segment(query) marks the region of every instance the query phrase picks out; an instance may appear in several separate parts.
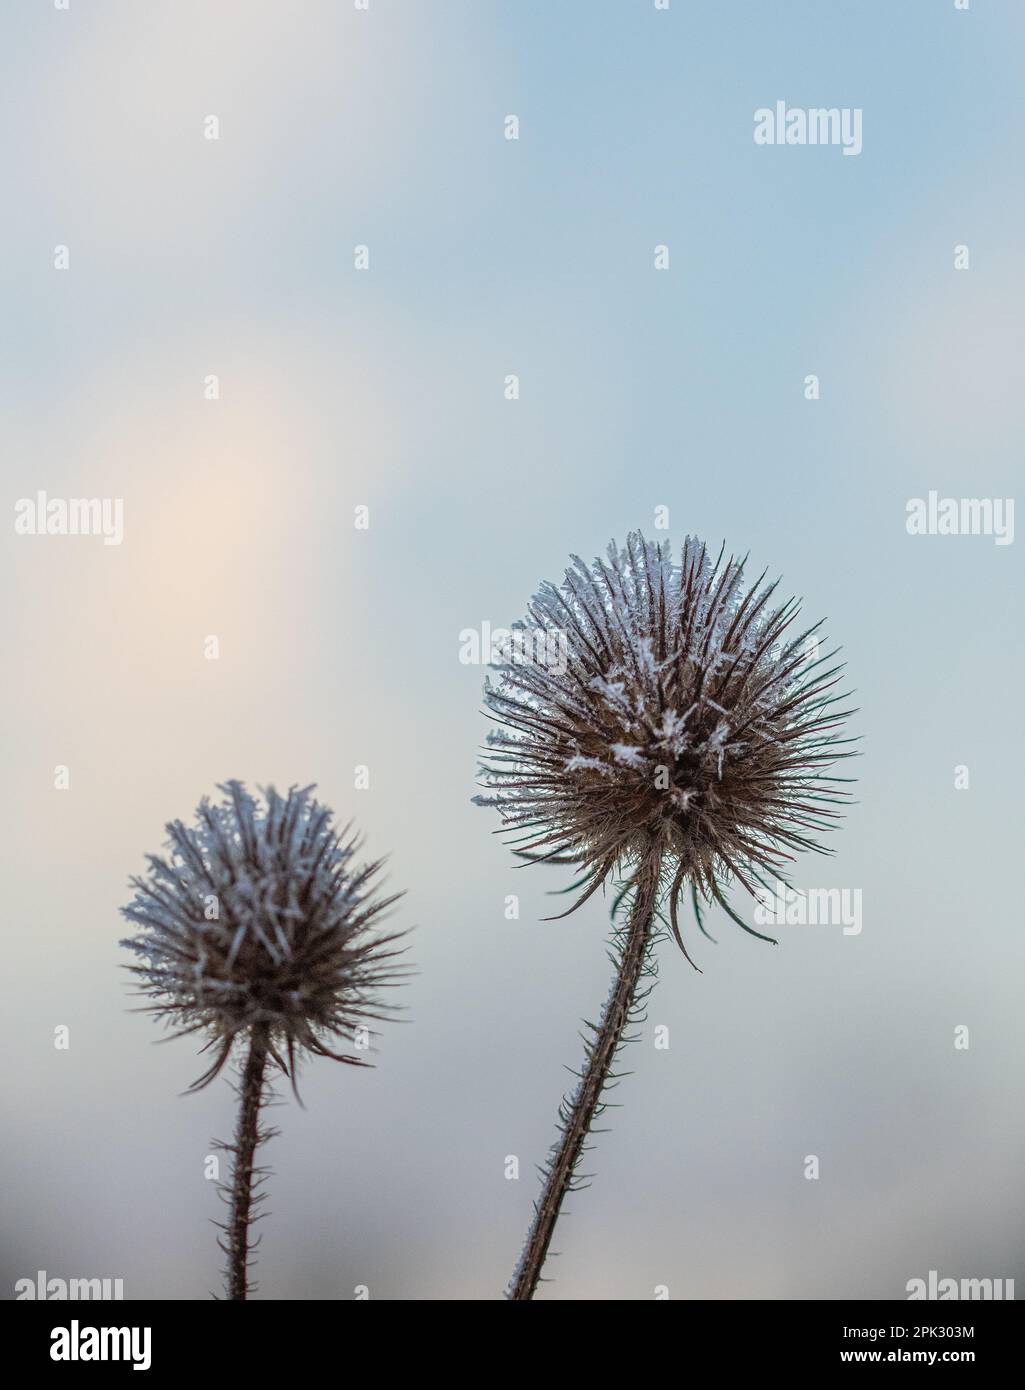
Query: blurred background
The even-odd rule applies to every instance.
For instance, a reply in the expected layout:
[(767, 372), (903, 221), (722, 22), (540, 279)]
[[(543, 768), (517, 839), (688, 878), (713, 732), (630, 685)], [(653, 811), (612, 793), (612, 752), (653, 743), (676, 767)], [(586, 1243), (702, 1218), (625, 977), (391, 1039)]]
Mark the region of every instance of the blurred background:
[[(561, 1223), (542, 1298), (869, 1298), (902, 1298), (912, 1277), (1013, 1277), (1025, 1290), (1021, 843), (1021, 548), (982, 537), (908, 537), (909, 497), (1013, 497), (1025, 440), (1025, 197), (1021, 177), (1025, 10), (1013, 0), (741, 3), (634, 0), (372, 0), (364, 12), (348, 0), (100, 0), (61, 11), (44, 2), (5, 10), (1, 43), (5, 213), (0, 229), (6, 685), (3, 1156), (5, 1297), (22, 1276), (123, 1278), (126, 1298), (205, 1298), (221, 1284), (211, 1219), (223, 1215), (203, 1159), (233, 1127), (229, 1085), (180, 1096), (201, 1068), (190, 1039), (156, 1047), (152, 1021), (129, 1010), (118, 910), (165, 826), (229, 776), (280, 787), (309, 783), (389, 861), (418, 974), (404, 992), (405, 1021), (383, 1032), (374, 1071), (308, 1066), (302, 1110), (283, 1093), (258, 1273), (263, 1298), (499, 1298), (521, 1245), (581, 1023), (606, 997), (608, 902), (547, 924), (567, 870), (515, 867), (491, 812), (475, 808), (482, 669), (459, 662), (460, 631), (519, 618), (538, 583), (668, 509), (674, 545), (692, 532), (766, 564), (844, 646), (860, 710), (859, 800), (825, 858), (798, 863), (797, 885), (863, 889), (863, 932), (793, 926), (770, 948), (713, 913), (717, 947), (692, 933), (698, 976), (671, 945), (612, 1118), (587, 1167), (597, 1175)], [(52, 497), (123, 497), (125, 542), (14, 535), (13, 504), (42, 488)], [(755, 146), (752, 113), (775, 104), (863, 108), (863, 152)], [(971, 271), (954, 271), (954, 246), (970, 247)]]

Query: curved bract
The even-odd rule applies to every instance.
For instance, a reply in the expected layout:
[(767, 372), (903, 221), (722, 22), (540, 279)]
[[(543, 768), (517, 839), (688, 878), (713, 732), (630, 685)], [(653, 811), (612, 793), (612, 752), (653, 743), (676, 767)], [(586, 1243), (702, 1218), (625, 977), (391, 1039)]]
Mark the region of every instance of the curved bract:
[(123, 943), (141, 960), (132, 969), (154, 1012), (166, 1016), (182, 1033), (204, 1033), (216, 1051), (215, 1061), (194, 1086), (204, 1085), (222, 1069), (237, 1036), (259, 1030), (274, 1061), (293, 1078), (297, 1052), (303, 1051), (361, 1065), (361, 1057), (339, 1049), (340, 1040), (351, 1041), (355, 1029), (383, 1016), (375, 991), (401, 977), (395, 945), (402, 933), (379, 933), (378, 921), (399, 895), (379, 896), (375, 884), (381, 861), (357, 865), (358, 843), (335, 832), (331, 812), (312, 798), (311, 788), (291, 790), (284, 798), (269, 788), (262, 803), (235, 780), (224, 785), (222, 802), (201, 801), (191, 828), (176, 820), (167, 826), (169, 858), (150, 856), (148, 876), (130, 880), (136, 895), (122, 913), (139, 931)]
[[(485, 693), (486, 708), (501, 728), (490, 734), (484, 771), (491, 793), (477, 802), (498, 807), (521, 855), (582, 865), (580, 905), (613, 871), (626, 872), (648, 857), (657, 859), (677, 939), (677, 905), (684, 886), (730, 910), (723, 890), (734, 879), (754, 895), (757, 884), (786, 877), (784, 864), (802, 849), (822, 850), (816, 835), (831, 828), (847, 793), (828, 766), (846, 755), (839, 730), (847, 713), (836, 689), (843, 666), (831, 664), (836, 651), (819, 654), (815, 627), (794, 631), (800, 601), (777, 602), (764, 574), (745, 589), (743, 560), (712, 558), (704, 544), (688, 537), (676, 561), (668, 543), (654, 544), (635, 532), (588, 567), (576, 556), (561, 585), (542, 584), (521, 627), (527, 635)], [(528, 651), (560, 653), (558, 661), (523, 660)]]

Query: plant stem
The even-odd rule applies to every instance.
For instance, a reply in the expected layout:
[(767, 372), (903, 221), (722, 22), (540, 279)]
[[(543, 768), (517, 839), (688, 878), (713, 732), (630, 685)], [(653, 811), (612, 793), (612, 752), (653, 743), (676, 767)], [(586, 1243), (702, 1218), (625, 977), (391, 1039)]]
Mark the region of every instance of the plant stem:
[(259, 1120), (264, 1098), (265, 1073), (268, 1054), (266, 1033), (256, 1028), (251, 1035), (249, 1052), (239, 1091), (239, 1109), (233, 1146), (234, 1162), (227, 1252), (228, 1258), (227, 1276), (230, 1300), (245, 1301), (249, 1290), (248, 1270), (250, 1254), (250, 1234), (253, 1221), (254, 1193), (254, 1163), (256, 1148), (265, 1135), (261, 1132)]
[(508, 1293), (511, 1300), (530, 1300), (535, 1293), (564, 1198), (572, 1186), (574, 1172), (583, 1151), (590, 1127), (601, 1107), (601, 1097), (632, 1011), (651, 939), (653, 917), (658, 895), (660, 861), (656, 855), (643, 862), (635, 878), (635, 894), (621, 952), (616, 980), (593, 1039), (588, 1043), (586, 1064), (579, 1085), (571, 1101), (564, 1101), (560, 1141), (546, 1169), (544, 1183), (526, 1244)]

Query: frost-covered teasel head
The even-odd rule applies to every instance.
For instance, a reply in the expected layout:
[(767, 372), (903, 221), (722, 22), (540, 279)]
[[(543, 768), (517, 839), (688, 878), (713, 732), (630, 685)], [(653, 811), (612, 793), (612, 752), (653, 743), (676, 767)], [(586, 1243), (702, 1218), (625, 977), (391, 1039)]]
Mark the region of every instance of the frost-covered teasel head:
[(827, 769), (843, 753), (838, 731), (847, 713), (834, 689), (843, 666), (831, 665), (835, 651), (819, 656), (812, 628), (794, 634), (799, 601), (773, 602), (777, 583), (743, 585), (743, 561), (712, 559), (703, 543), (688, 537), (677, 563), (667, 542), (659, 546), (634, 533), (589, 567), (575, 556), (561, 586), (545, 582), (531, 604), (524, 625), (543, 634), (565, 633), (568, 655), (559, 668), (540, 663), (507, 665), (497, 683), (485, 682), (485, 705), (500, 728), (489, 735), (484, 775), (491, 794), (475, 800), (499, 808), (521, 856), (583, 865), (581, 904), (611, 874), (657, 860), (678, 943), (677, 903), (688, 883), (701, 924), (698, 896), (721, 903), (739, 924), (723, 893), (734, 879), (754, 895), (768, 879), (787, 878), (783, 867), (799, 850), (820, 849), (815, 834), (831, 828), (846, 793)]
[(258, 1031), (276, 1064), (294, 1080), (296, 1057), (306, 1052), (360, 1065), (362, 1058), (339, 1047), (352, 1043), (354, 1031), (387, 1014), (376, 993), (404, 975), (395, 960), (400, 933), (380, 933), (381, 916), (402, 895), (378, 896), (376, 880), (382, 861), (357, 865), (358, 842), (334, 830), (331, 812), (311, 797), (312, 788), (290, 790), (285, 798), (269, 788), (260, 802), (235, 780), (221, 787), (221, 802), (201, 801), (192, 827), (175, 820), (167, 826), (169, 857), (149, 856), (147, 876), (130, 880), (136, 896), (121, 912), (139, 930), (122, 943), (140, 958), (132, 969), (150, 1010), (165, 1017), (182, 1034), (204, 1034), (215, 1061), (194, 1086), (206, 1085), (222, 1068), (236, 1039)]

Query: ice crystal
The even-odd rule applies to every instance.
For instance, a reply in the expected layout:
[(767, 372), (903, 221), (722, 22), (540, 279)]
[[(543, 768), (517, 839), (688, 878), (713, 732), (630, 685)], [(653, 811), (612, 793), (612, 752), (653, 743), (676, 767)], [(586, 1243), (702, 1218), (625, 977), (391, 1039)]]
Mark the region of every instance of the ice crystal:
[(379, 931), (382, 916), (401, 894), (379, 897), (375, 883), (382, 861), (357, 865), (358, 841), (334, 830), (331, 812), (311, 797), (312, 788), (291, 789), (285, 798), (268, 788), (262, 803), (235, 780), (223, 785), (221, 802), (201, 801), (192, 827), (176, 820), (167, 826), (169, 857), (148, 856), (148, 875), (130, 880), (136, 895), (122, 911), (138, 932), (122, 943), (140, 959), (131, 969), (142, 992), (153, 1001), (145, 1007), (176, 1025), (178, 1035), (200, 1033), (214, 1052), (214, 1062), (194, 1086), (205, 1085), (221, 1070), (237, 1037), (258, 1031), (276, 1064), (294, 1080), (296, 1058), (306, 1052), (360, 1065), (364, 1058), (338, 1047), (387, 1013), (376, 992), (402, 977), (396, 944), (402, 934)]
[(846, 794), (829, 765), (850, 754), (838, 732), (847, 714), (835, 689), (843, 665), (830, 665), (836, 650), (812, 661), (809, 639), (821, 624), (794, 634), (800, 601), (772, 602), (778, 583), (764, 584), (765, 573), (745, 589), (743, 560), (712, 558), (703, 543), (687, 537), (677, 563), (668, 543), (655, 544), (634, 533), (588, 567), (575, 555), (560, 587), (545, 582), (529, 607), (526, 627), (542, 636), (534, 650), (554, 650), (550, 638), (563, 633), (565, 660), (557, 665), (534, 662), (504, 668), (498, 684), (485, 684), (485, 706), (500, 728), (489, 736), (483, 773), (490, 794), (475, 800), (499, 809), (522, 857), (582, 865), (580, 904), (615, 872), (657, 859), (676, 937), (682, 948), (676, 909), (685, 884), (690, 886), (700, 925), (699, 897), (718, 902), (748, 931), (725, 898), (734, 879), (753, 895), (765, 880), (781, 878), (796, 851), (821, 848), (815, 836), (832, 827)]

